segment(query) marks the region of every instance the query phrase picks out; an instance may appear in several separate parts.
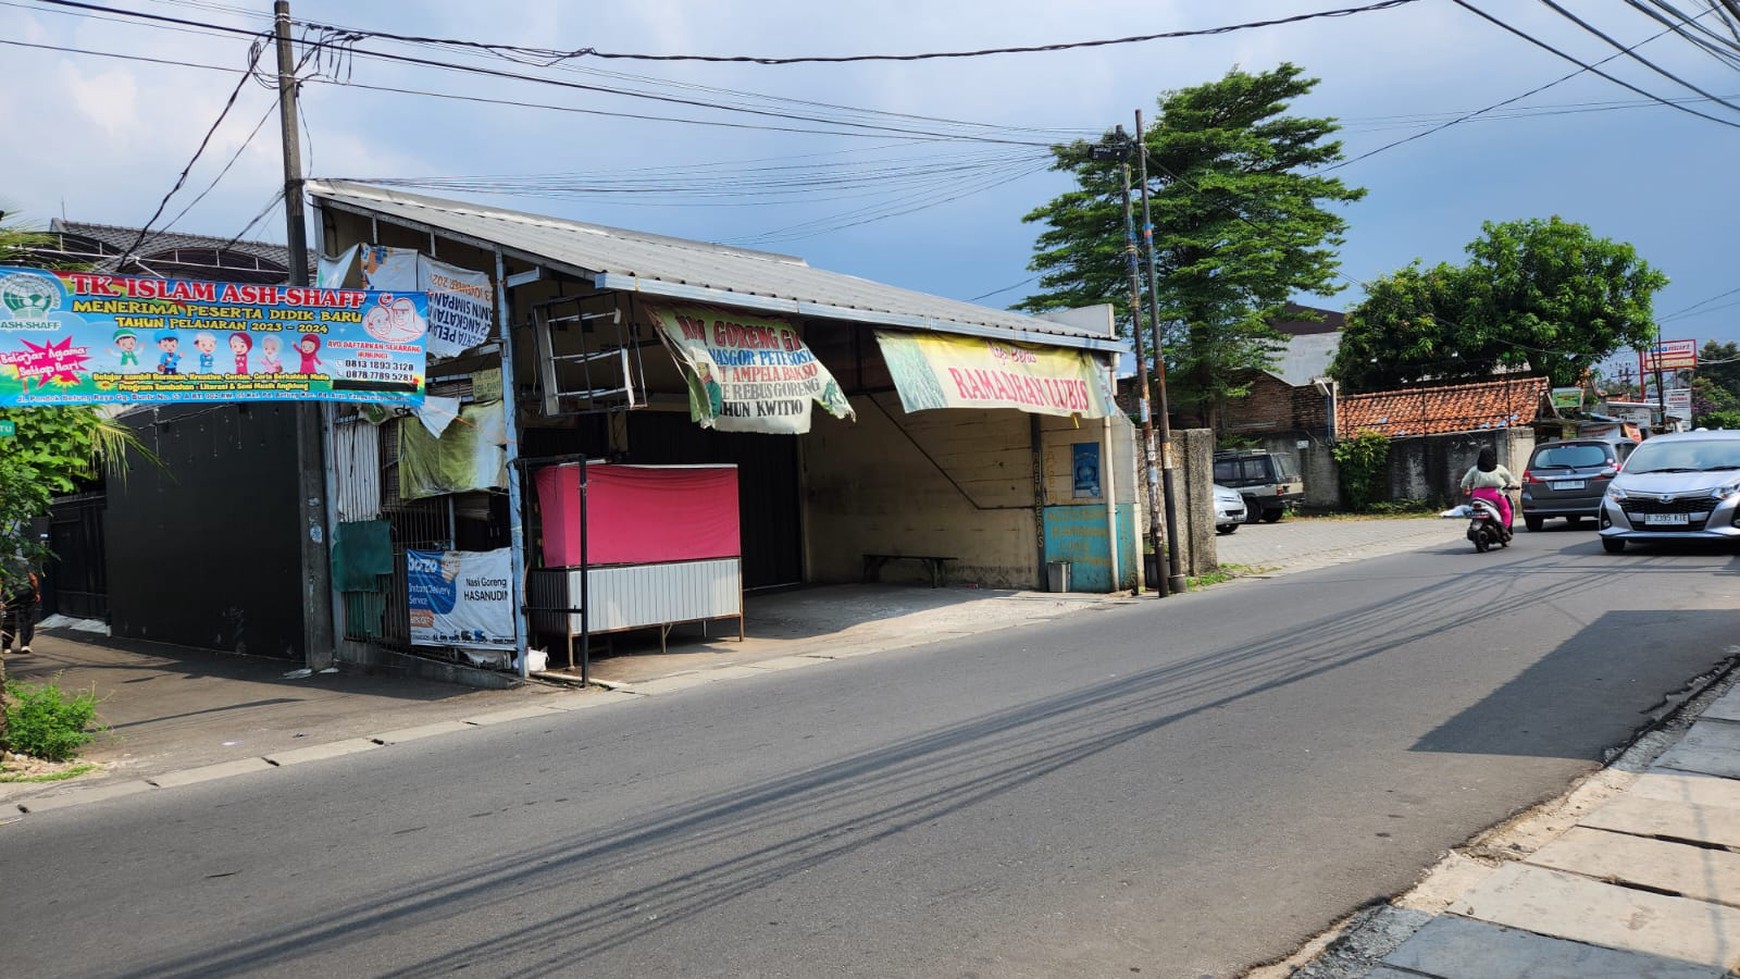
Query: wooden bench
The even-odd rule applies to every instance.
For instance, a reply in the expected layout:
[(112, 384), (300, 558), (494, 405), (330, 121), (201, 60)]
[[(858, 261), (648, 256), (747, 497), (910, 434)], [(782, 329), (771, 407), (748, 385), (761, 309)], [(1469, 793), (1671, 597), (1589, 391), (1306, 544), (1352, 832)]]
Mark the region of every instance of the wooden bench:
[(930, 571), (933, 588), (940, 587), (944, 563), (957, 560), (955, 557), (947, 556), (901, 554), (864, 554), (862, 582), (869, 583), (878, 580), (881, 567), (890, 561), (909, 560), (921, 562), (927, 565)]

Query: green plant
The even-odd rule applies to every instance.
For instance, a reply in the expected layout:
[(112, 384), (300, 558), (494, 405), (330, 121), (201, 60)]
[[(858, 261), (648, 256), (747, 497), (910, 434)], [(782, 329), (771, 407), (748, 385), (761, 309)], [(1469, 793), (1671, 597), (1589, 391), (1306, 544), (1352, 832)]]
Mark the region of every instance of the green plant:
[(1698, 416), (1695, 422), (1695, 426), (1712, 429), (1740, 429), (1740, 410), (1730, 410), (1726, 411), (1712, 411)]
[(1364, 511), (1376, 503), (1377, 491), (1386, 474), (1389, 451), (1389, 437), (1377, 432), (1367, 431), (1352, 437), (1338, 441), (1334, 447), (1333, 454), (1338, 465), (1343, 496), (1349, 507), (1357, 511)]
[(1222, 434), (1218, 439), (1217, 449), (1224, 450), (1259, 449), (1263, 447), (1262, 441), (1257, 436), (1237, 434)]
[(4, 706), (7, 722), (5, 749), (51, 761), (65, 761), (75, 756), (78, 749), (92, 741), (93, 733), (87, 729), (95, 718), (97, 699), (93, 691), (79, 692), (70, 697), (58, 687), (51, 684), (18, 684), (10, 691), (13, 702)]
[(1376, 501), (1369, 504), (1366, 511), (1376, 515), (1393, 516), (1402, 516), (1423, 515), (1435, 513), (1435, 508), (1429, 505), (1428, 501), (1421, 499), (1407, 499), (1396, 501)]

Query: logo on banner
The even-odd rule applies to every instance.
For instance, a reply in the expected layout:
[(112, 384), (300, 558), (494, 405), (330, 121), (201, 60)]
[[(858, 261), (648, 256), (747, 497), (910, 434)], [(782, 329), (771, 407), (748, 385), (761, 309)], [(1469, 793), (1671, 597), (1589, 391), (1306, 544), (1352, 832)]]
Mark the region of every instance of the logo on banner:
[(61, 307), (61, 291), (56, 281), (43, 275), (25, 272), (16, 272), (0, 277), (0, 300), (13, 321), (12, 328), (38, 330), (59, 328), (48, 316)]

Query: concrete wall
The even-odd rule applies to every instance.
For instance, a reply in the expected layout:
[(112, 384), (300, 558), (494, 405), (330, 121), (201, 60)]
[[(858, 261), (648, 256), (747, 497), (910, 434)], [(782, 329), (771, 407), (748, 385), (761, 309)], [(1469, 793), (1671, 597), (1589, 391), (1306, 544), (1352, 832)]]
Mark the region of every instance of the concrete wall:
[(1338, 469), (1334, 459), (1333, 446), (1320, 436), (1307, 433), (1289, 433), (1264, 435), (1259, 440), (1260, 448), (1269, 452), (1290, 457), (1304, 481), (1306, 498), (1302, 508), (1308, 512), (1325, 512), (1339, 509), (1342, 504)]
[(1524, 428), (1505, 429), (1392, 439), (1390, 446), (1389, 498), (1394, 501), (1425, 500), (1433, 506), (1451, 505), (1457, 499), (1459, 481), (1469, 466), (1474, 464), (1481, 447), (1490, 445), (1497, 450), (1499, 461), (1519, 477), (1534, 446), (1533, 432)]
[(1180, 547), (1180, 569), (1184, 574), (1192, 576), (1208, 573), (1218, 568), (1212, 492), (1213, 456), (1216, 442), (1214, 434), (1210, 429), (1187, 429), (1172, 432), (1174, 463), (1174, 499), (1180, 526), (1173, 546)]
[[(810, 581), (846, 582), (860, 579), (864, 552), (950, 556), (947, 583), (1023, 589), (1041, 587), (1036, 458), (1029, 414), (1015, 411), (938, 410), (906, 414), (893, 392), (852, 397), (857, 422), (845, 422), (816, 411), (811, 434), (802, 438), (802, 465), (807, 516), (806, 545)], [(893, 562), (882, 569), (882, 580), (929, 584), (927, 569), (913, 562)]]

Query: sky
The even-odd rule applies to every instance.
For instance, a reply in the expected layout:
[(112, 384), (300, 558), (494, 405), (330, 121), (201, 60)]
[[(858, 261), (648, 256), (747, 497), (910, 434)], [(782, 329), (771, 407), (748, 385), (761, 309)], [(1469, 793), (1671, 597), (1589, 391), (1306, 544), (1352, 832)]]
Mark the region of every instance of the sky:
[[(1039, 227), (1020, 218), (1071, 186), (1068, 175), (1048, 171), (1048, 146), (1152, 117), (1161, 93), (1291, 61), (1322, 81), (1292, 111), (1340, 119), (1349, 158), (1558, 80), (1578, 67), (1447, 0), (1417, 0), (1389, 9), (1179, 39), (972, 58), (797, 65), (577, 58), (552, 66), (493, 57), (486, 52), (368, 37), (304, 65), (302, 157), (309, 177), (407, 180), (406, 189), (608, 225), (797, 254), (813, 265), (943, 296), (1005, 307), (1037, 289), (1027, 265)], [(1740, 68), (1670, 33), (1635, 49), (1664, 70), (1736, 105), (1727, 107), (1621, 55), (1600, 70), (1714, 120), (1666, 106), (1588, 71), (1478, 118), (1385, 150), (1335, 171), (1368, 196), (1341, 209), (1350, 226), (1340, 250), (1343, 292), (1299, 300), (1338, 310), (1358, 301), (1363, 283), (1414, 261), (1459, 261), (1484, 222), (1560, 216), (1633, 247), (1672, 280), (1655, 302), (1664, 338), (1740, 341), (1740, 282), (1732, 243), (1740, 215), (1734, 163), (1740, 149)], [(0, 0), (0, 132), (0, 208), (41, 226), (54, 217), (135, 227), (151, 218), (232, 95), (236, 98), (154, 227), (231, 237), (250, 227), (248, 239), (283, 241), (282, 172), (274, 91), (244, 76), (252, 42), (243, 34), (165, 25), (38, 0)], [(1369, 4), (1372, 0), (962, 0), (832, 4), (783, 0), (649, 0), (615, 5), (535, 0), (293, 0), (294, 19), (349, 29), (567, 51), (777, 57), (897, 54), (1059, 44), (1225, 26)], [(1473, 6), (1589, 64), (1616, 54), (1615, 47), (1535, 0), (1469, 0)], [(100, 6), (259, 32), (271, 27), (268, 0), (88, 0)], [(1664, 27), (1614, 0), (1558, 0), (1560, 6), (1629, 47)], [(556, 79), (557, 86), (382, 59), (374, 53)], [(1678, 0), (1688, 16), (1706, 0)]]

